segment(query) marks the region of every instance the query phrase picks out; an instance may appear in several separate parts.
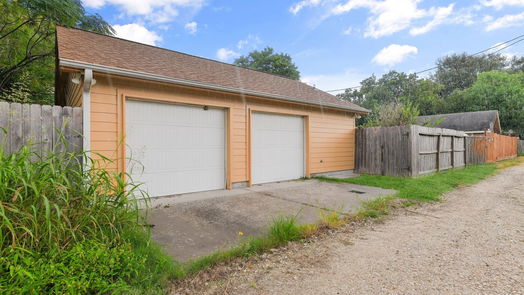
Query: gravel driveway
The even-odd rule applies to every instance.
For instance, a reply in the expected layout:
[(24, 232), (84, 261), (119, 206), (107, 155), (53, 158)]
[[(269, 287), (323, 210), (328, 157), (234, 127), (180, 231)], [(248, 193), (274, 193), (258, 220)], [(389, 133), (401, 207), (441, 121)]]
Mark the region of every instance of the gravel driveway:
[(283, 249), (246, 262), (238, 262), (232, 266), (217, 267), (213, 273), (222, 271), (227, 275), (208, 278), (199, 277), (200, 283), (192, 285), (197, 289), (181, 289), (185, 292), (239, 294), (524, 294), (524, 164), (501, 171), (497, 175), (475, 185), (458, 189), (444, 196), (445, 202), (401, 210), (385, 218), (384, 223), (376, 223), (357, 227), (349, 225), (333, 234), (308, 242), (294, 243)]

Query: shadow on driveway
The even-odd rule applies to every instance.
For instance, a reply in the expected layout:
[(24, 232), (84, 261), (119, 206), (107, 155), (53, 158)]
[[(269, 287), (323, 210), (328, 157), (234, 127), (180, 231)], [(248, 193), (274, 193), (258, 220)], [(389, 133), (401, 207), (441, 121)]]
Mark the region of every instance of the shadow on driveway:
[(245, 236), (265, 234), (268, 226), (275, 217), (285, 215), (297, 215), (298, 223), (315, 223), (319, 221), (321, 207), (346, 213), (357, 212), (362, 202), (395, 193), (396, 191), (351, 184), (322, 182), (317, 180), (304, 180), (256, 185), (252, 187), (187, 194), (163, 198), (152, 199), (152, 209), (149, 214), (149, 223), (153, 225), (152, 233), (153, 239), (161, 244), (169, 255), (180, 262), (213, 253), (217, 250), (232, 247), (238, 243)]

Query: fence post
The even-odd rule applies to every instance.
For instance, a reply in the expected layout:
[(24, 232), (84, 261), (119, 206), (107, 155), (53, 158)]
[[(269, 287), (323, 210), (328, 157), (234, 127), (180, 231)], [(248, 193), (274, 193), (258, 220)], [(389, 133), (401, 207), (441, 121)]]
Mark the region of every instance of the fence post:
[(437, 150), (436, 165), (437, 171), (440, 171), (440, 162), (441, 144), (441, 139), (442, 137), (441, 132), (438, 136), (437, 141)]
[(455, 168), (455, 137), (453, 134), (451, 137), (451, 164), (452, 168)]

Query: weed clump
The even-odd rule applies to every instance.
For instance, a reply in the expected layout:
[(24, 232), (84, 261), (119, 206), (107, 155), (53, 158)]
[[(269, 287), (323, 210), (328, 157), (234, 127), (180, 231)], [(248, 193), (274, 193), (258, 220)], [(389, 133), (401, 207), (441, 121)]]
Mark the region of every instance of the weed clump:
[(125, 176), (99, 168), (101, 162), (96, 162), (83, 153), (55, 152), (42, 153), (32, 150), (29, 145), (10, 155), (0, 150), (0, 293), (60, 294), (65, 293), (111, 293), (128, 292), (145, 288), (160, 289), (159, 283), (164, 275), (172, 270), (173, 263), (151, 242), (138, 206), (136, 195), (148, 198), (137, 185), (125, 180)]

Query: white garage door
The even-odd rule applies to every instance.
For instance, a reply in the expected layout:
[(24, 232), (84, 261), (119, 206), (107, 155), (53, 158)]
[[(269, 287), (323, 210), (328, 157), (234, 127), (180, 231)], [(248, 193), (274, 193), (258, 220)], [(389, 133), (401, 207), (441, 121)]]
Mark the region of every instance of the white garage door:
[(127, 165), (127, 170), (135, 181), (143, 183), (142, 188), (146, 190), (150, 196), (160, 196), (225, 188), (225, 114), (224, 110), (210, 108), (206, 110), (201, 107), (129, 100), (126, 104), (126, 144), (127, 156), (132, 158)]
[(281, 115), (262, 113), (253, 113), (252, 120), (252, 181), (254, 184), (294, 179), (304, 177), (304, 121), (302, 117), (296, 116)]

